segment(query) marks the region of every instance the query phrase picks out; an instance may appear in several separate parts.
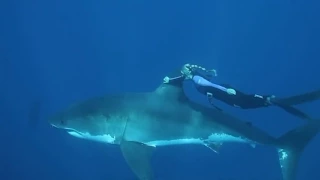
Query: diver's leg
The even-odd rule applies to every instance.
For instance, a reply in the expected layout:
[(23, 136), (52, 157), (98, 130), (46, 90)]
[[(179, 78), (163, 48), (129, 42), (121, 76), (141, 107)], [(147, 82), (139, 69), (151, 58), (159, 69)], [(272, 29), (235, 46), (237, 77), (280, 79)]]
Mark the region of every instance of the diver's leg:
[(271, 96), (265, 96), (254, 94), (245, 94), (237, 90), (236, 89), (236, 94), (237, 98), (235, 98), (235, 100), (234, 105), (239, 107), (243, 109), (253, 109), (257, 108), (266, 107), (270, 105), (271, 105), (270, 100), (273, 97)]
[[(256, 108), (267, 107), (272, 105), (277, 106), (281, 108), (285, 111), (297, 117), (307, 120), (312, 120), (312, 118), (305, 113), (298, 109), (292, 106), (285, 103), (283, 103), (282, 99), (278, 100), (274, 95), (265, 95), (265, 96), (254, 94), (246, 94), (240, 91), (235, 89), (236, 93), (235, 95), (230, 95), (224, 92), (222, 94), (222, 91), (218, 91), (214, 88), (208, 89), (208, 88), (203, 92), (211, 92), (209, 96), (213, 98), (209, 98), (211, 104), (213, 105), (212, 100), (213, 99), (218, 99), (232, 106), (237, 107), (244, 109), (252, 109)], [(223, 85), (226, 87), (234, 89), (234, 88), (228, 85)]]
[[(246, 94), (240, 91), (235, 89), (232, 87), (228, 85), (224, 86), (229, 89), (233, 89), (235, 92), (235, 94), (229, 94), (226, 92), (214, 87), (208, 86), (196, 86), (197, 90), (202, 94), (207, 95), (210, 100), (211, 105), (214, 98), (223, 102), (232, 106), (237, 107), (244, 109), (250, 109), (264, 107), (270, 105), (268, 98), (270, 96), (250, 95)], [(208, 95), (210, 95), (210, 99), (209, 97)]]
[(244, 109), (255, 108), (264, 107), (268, 106), (273, 105), (277, 106), (289, 113), (297, 117), (308, 120), (312, 120), (312, 118), (305, 113), (298, 109), (292, 106), (282, 103), (275, 98), (275, 96), (268, 96), (250, 95), (246, 95), (246, 97), (243, 97), (242, 102), (242, 106), (240, 107)]

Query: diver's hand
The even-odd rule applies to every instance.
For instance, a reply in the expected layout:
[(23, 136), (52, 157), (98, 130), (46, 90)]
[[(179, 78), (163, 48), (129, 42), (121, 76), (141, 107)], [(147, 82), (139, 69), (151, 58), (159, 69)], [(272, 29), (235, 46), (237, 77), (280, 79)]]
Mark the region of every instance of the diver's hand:
[(214, 69), (210, 70), (206, 70), (209, 72), (211, 72), (213, 76), (218, 76), (217, 71)]
[(230, 88), (228, 88), (227, 91), (228, 94), (231, 95), (236, 95), (236, 91), (234, 89)]

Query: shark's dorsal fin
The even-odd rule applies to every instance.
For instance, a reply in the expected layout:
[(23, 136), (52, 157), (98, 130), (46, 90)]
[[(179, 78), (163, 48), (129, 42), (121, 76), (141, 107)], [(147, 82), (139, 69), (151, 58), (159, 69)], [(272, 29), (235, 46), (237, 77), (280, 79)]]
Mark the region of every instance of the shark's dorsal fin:
[(154, 92), (155, 93), (159, 95), (164, 96), (167, 98), (172, 99), (177, 99), (181, 101), (188, 101), (188, 99), (184, 92), (184, 91), (182, 86), (177, 86), (169, 84), (162, 83)]

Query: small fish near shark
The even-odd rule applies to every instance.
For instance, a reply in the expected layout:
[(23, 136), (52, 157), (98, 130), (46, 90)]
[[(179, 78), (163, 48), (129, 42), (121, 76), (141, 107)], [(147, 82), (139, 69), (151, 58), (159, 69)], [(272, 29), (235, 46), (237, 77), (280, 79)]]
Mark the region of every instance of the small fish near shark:
[[(166, 84), (161, 84), (154, 92), (136, 93), (126, 93), (92, 98), (74, 105), (54, 115), (49, 119), (49, 123), (54, 127), (65, 130), (71, 135), (80, 138), (110, 144), (119, 145), (123, 155), (127, 163), (136, 176), (141, 180), (154, 180), (155, 178), (150, 162), (154, 149), (158, 147), (183, 144), (197, 144), (206, 146), (215, 152), (219, 152), (219, 147), (227, 142), (242, 143), (247, 143), (251, 145), (265, 145), (275, 147), (278, 151), (280, 167), (282, 171), (283, 180), (295, 180), (300, 155), (312, 138), (316, 136), (320, 129), (320, 124), (317, 120), (305, 122), (307, 124), (290, 131), (278, 138), (274, 138), (263, 131), (246, 122), (224, 112), (215, 109), (202, 106), (189, 100), (185, 95), (182, 88)], [(320, 90), (284, 99), (283, 102), (292, 105), (299, 104), (319, 99)]]

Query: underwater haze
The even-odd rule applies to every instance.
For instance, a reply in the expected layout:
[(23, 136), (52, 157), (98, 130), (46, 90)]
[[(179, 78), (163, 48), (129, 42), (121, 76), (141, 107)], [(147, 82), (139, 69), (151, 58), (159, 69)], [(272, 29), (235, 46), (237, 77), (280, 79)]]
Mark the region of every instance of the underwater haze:
[[(0, 180), (62, 180), (66, 179), (87, 180), (134, 180), (135, 176), (128, 167), (118, 147), (74, 138), (63, 131), (51, 127), (47, 120), (49, 116), (75, 102), (102, 95), (113, 93), (154, 91), (162, 82), (163, 78), (186, 63), (198, 64), (209, 69), (214, 68), (218, 71), (217, 81), (232, 85), (248, 93), (273, 94), (279, 97), (285, 97), (320, 89), (320, 32), (320, 2), (301, 0), (246, 0), (164, 1), (130, 0), (111, 1), (57, 0), (53, 1), (33, 0), (12, 0), (0, 2), (1, 26), (0, 35), (0, 129), (2, 140), (0, 150)], [(188, 145), (158, 148), (152, 162), (157, 178), (163, 180), (281, 180), (281, 173), (276, 150), (272, 147), (264, 146), (251, 147), (245, 144), (225, 144), (218, 155), (208, 148), (197, 145)], [(276, 137), (306, 122), (275, 107), (271, 107), (251, 110), (242, 110), (218, 103), (225, 111), (249, 122)], [(303, 153), (298, 170), (298, 180), (320, 180), (320, 134), (312, 140)], [(298, 108), (316, 118), (320, 118), (320, 101), (299, 105)], [(199, 102), (206, 103), (206, 99), (195, 92), (192, 85), (185, 84), (190, 97)]]

